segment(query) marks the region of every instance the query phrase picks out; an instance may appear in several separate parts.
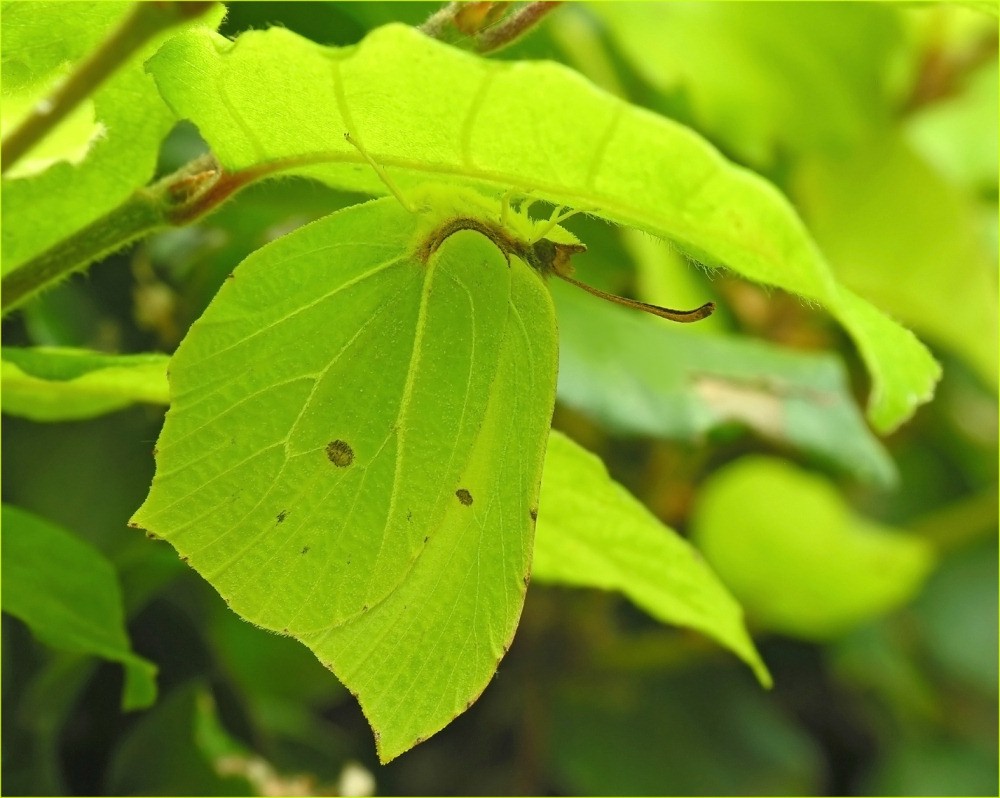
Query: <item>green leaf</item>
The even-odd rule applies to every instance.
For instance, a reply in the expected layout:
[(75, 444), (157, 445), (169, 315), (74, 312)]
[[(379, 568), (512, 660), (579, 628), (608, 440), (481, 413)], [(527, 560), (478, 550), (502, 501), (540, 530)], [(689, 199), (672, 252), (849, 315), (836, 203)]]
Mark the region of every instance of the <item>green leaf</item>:
[(255, 794), (245, 774), (226, 769), (226, 759), (240, 749), (221, 725), (210, 690), (198, 680), (181, 685), (169, 694), (127, 731), (111, 758), (108, 775), (108, 786), (112, 793), (122, 795), (160, 794), (187, 795), (244, 795)]
[(470, 705), (486, 686), (514, 633), (526, 588), (544, 446), (554, 400), (556, 357), (554, 309), (539, 275), (483, 233), (447, 227), (456, 218), (499, 216), (499, 208), (467, 192), (429, 187), (421, 197), (429, 212), (410, 215), (393, 199), (370, 202), (328, 216), (256, 251), (238, 267), (182, 343), (170, 365), (171, 406), (158, 444), (157, 471), (150, 494), (132, 521), (167, 540), (246, 620), (300, 639), (355, 693), (375, 732), (381, 759), (386, 762), (441, 728)]
[(556, 431), (550, 435), (545, 464), (534, 555), (533, 575), (539, 581), (620, 591), (657, 620), (696, 629), (733, 651), (753, 669), (761, 683), (770, 687), (771, 678), (743, 624), (741, 608), (697, 552), (609, 476), (601, 460)]
[[(183, 27), (176, 27), (151, 40), (88, 98), (71, 118), (55, 129), (3, 182), (2, 274), (7, 274), (31, 258), (121, 204), (136, 189), (153, 177), (159, 145), (175, 119), (161, 100), (150, 77), (143, 72), (143, 63), (165, 40)], [(130, 11), (132, 3), (4, 2), (1, 46), (4, 81), (3, 118), (12, 127), (18, 120), (17, 116), (50, 94), (56, 82), (106, 37)], [(184, 27), (217, 26), (226, 12), (221, 3), (196, 22), (182, 23)]]
[(21, 509), (5, 504), (2, 508), (2, 610), (24, 621), (40, 641), (60, 650), (90, 654), (121, 663), (126, 670), (122, 704), (124, 709), (138, 709), (152, 704), (156, 696), (155, 665), (133, 653), (126, 634), (120, 589), (114, 567), (97, 550), (65, 530)]
[(788, 444), (818, 455), (861, 478), (889, 486), (896, 480), (895, 467), (885, 450), (868, 429), (852, 400), (843, 367), (834, 355), (801, 353), (745, 338), (708, 335), (616, 307), (565, 285), (552, 285), (561, 332), (559, 400), (588, 414), (614, 431), (692, 441), (725, 424), (737, 422), (776, 442)]
[[(30, 657), (30, 632), (25, 625), (15, 632), (10, 624), (4, 624), (4, 699), (6, 716), (11, 720), (5, 721), (5, 745), (11, 753), (4, 769), (4, 790), (10, 794), (43, 793), (53, 795), (66, 795), (70, 790), (63, 771), (62, 743), (64, 734), (81, 702), (82, 694), (91, 683), (99, 661), (85, 655), (64, 653), (48, 658), (38, 670), (22, 674), (24, 678), (18, 678), (16, 668), (9, 668), (8, 663)], [(26, 757), (20, 752), (30, 752)]]
[(746, 609), (750, 619), (770, 629), (812, 641), (835, 637), (868, 620), (900, 607), (916, 594), (932, 568), (934, 559), (930, 547), (922, 540), (853, 514), (828, 482), (777, 459), (756, 456), (743, 459), (719, 471), (702, 489), (693, 520), (693, 541)]
[(883, 136), (836, 158), (814, 157), (800, 167), (795, 182), (802, 209), (825, 253), (846, 285), (889, 311), (935, 343), (958, 354), (994, 389), (998, 380), (998, 312), (996, 262), (978, 229), (972, 201), (920, 158), (900, 136)]
[(159, 354), (137, 355), (111, 355), (82, 349), (47, 347), (23, 348), (3, 347), (0, 363), (2, 412), (38, 421), (60, 421), (90, 418), (120, 409), (136, 402), (168, 404), (166, 372), (168, 356)]
[(895, 428), (931, 396), (940, 367), (913, 335), (838, 284), (788, 201), (765, 180), (726, 161), (711, 145), (677, 123), (626, 104), (589, 84), (576, 73), (557, 64), (488, 61), (436, 42), (405, 26), (391, 25), (373, 31), (358, 46), (326, 49), (282, 29), (245, 33), (234, 43), (205, 30), (171, 40), (148, 64), (164, 97), (178, 115), (193, 120), (227, 169), (288, 168), (346, 188), (385, 192), (342, 134), (349, 131), (405, 188), (440, 176), (501, 191), (511, 189), (557, 204), (583, 209), (607, 221), (637, 228), (672, 241), (709, 265), (723, 265), (750, 279), (784, 289), (825, 305), (853, 336), (873, 378), (869, 418), (881, 431)]
[(604, 22), (617, 50), (646, 82), (667, 95), (682, 92), (697, 126), (748, 162), (763, 166), (770, 165), (779, 153), (839, 151), (891, 119), (886, 79), (890, 57), (903, 38), (897, 11), (879, 4), (741, 3), (674, 3), (665, 5), (634, 3), (593, 3), (588, 6)]

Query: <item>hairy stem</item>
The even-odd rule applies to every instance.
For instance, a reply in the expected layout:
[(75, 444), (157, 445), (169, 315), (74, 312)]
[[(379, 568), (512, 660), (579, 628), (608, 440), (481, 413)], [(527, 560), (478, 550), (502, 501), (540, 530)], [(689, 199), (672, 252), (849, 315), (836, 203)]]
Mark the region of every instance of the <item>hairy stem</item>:
[(455, 17), (461, 7), (461, 3), (457, 2), (449, 2), (435, 12), (423, 23), (418, 28), (421, 32), (430, 37), (436, 39), (444, 39), (449, 29), (454, 23)]
[(504, 18), (500, 17), (512, 3), (506, 2), (449, 2), (429, 17), (418, 29), (432, 38), (446, 40), (452, 32), (457, 31), (472, 38), (477, 51), (481, 53), (494, 52), (511, 44), (533, 28), (543, 17), (561, 4), (561, 0), (551, 2), (527, 2)]
[(61, 82), (49, 97), (39, 102), (28, 115), (0, 144), (0, 172), (6, 172), (42, 139), (82, 101), (92, 93), (139, 49), (160, 32), (205, 13), (213, 4), (209, 2), (139, 2), (111, 34)]
[(328, 156), (292, 158), (262, 164), (235, 172), (224, 172), (212, 155), (205, 155), (192, 161), (151, 186), (138, 189), (121, 205), (5, 275), (0, 286), (3, 315), (73, 273), (141, 238), (163, 228), (188, 224), (214, 210), (240, 190), (255, 181), (281, 171), (331, 160)]
[(539, 23), (542, 18), (562, 4), (561, 0), (554, 2), (531, 2), (527, 3), (496, 24), (486, 28), (476, 36), (476, 50), (481, 53), (487, 53), (494, 52), (513, 43)]

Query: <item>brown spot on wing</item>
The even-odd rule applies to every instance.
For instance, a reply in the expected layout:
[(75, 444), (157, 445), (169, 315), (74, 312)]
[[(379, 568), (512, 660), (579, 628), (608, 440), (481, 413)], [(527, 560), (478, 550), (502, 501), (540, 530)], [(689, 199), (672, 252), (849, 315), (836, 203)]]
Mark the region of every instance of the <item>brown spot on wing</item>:
[(354, 459), (354, 452), (351, 446), (345, 441), (338, 439), (329, 443), (326, 447), (326, 454), (331, 463), (337, 467), (342, 468), (350, 466)]

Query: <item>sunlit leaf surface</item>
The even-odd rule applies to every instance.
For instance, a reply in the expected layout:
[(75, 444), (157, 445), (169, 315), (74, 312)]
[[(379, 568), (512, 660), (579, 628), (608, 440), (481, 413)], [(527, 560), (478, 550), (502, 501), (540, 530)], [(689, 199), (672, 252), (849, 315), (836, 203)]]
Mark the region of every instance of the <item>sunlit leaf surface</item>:
[(441, 176), (502, 191), (512, 189), (671, 240), (700, 261), (732, 269), (748, 279), (782, 288), (825, 305), (853, 336), (873, 378), (868, 416), (880, 431), (895, 428), (931, 396), (940, 369), (914, 335), (838, 283), (790, 204), (771, 184), (725, 160), (712, 146), (684, 126), (619, 101), (558, 64), (490, 61), (445, 46), (406, 26), (390, 25), (374, 31), (356, 47), (324, 48), (282, 29), (244, 33), (235, 43), (204, 30), (173, 39), (149, 64), (163, 95), (178, 115), (193, 120), (227, 169), (250, 169), (266, 164), (312, 175), (340, 187), (384, 191), (343, 135), (347, 131), (406, 186)]
[[(159, 144), (175, 120), (142, 64), (166, 38), (184, 29), (181, 25), (154, 38), (83, 102), (74, 115), (60, 125), (3, 178), (2, 270), (5, 274), (118, 205), (153, 176)], [(15, 125), (29, 108), (50, 95), (56, 83), (111, 32), (129, 12), (133, 4), (122, 2), (81, 3), (71, 2), (7, 2), (2, 7), (3, 20), (1, 45), (4, 82), (3, 111), (5, 130)], [(187, 26), (217, 26), (225, 14), (221, 3)]]
[(552, 431), (546, 456), (535, 550), (534, 577), (545, 582), (620, 591), (658, 620), (699, 630), (739, 655), (754, 671), (761, 683), (770, 686), (771, 678), (743, 624), (741, 608), (692, 546), (662, 523), (648, 509), (610, 478), (601, 460), (558, 432)]

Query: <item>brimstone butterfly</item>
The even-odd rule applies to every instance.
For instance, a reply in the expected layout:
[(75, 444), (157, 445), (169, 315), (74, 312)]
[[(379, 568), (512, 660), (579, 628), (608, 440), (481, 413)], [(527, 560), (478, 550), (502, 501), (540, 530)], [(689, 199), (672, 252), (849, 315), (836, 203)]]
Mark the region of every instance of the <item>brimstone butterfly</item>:
[[(410, 194), (411, 212), (389, 197), (344, 209), (266, 245), (241, 263), (185, 338), (170, 363), (171, 406), (157, 445), (157, 470), (149, 495), (131, 522), (166, 540), (248, 621), (303, 641), (356, 694), (376, 734), (380, 756), (385, 762), (439, 729), (470, 705), (486, 686), (513, 638), (528, 583), (541, 470), (555, 395), (557, 344), (554, 308), (543, 278), (552, 273), (569, 279), (569, 257), (584, 247), (553, 220), (537, 223), (496, 200), (450, 186), (427, 186)], [(658, 314), (690, 321), (712, 311), (706, 306), (690, 313), (653, 308)]]

